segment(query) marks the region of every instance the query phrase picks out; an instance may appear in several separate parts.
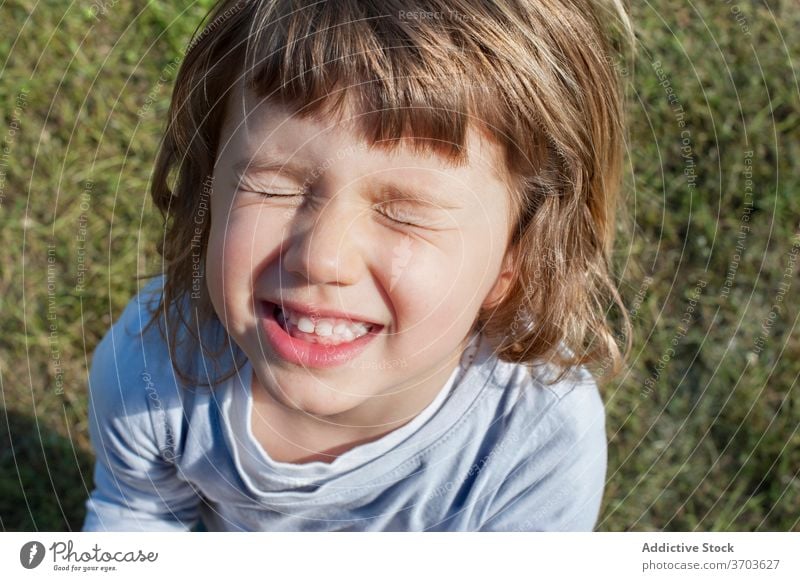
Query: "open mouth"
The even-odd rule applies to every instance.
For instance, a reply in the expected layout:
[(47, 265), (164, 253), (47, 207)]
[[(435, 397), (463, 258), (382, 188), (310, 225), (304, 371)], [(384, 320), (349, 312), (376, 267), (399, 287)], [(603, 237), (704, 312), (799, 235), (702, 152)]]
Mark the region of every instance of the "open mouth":
[(293, 311), (272, 303), (267, 303), (267, 308), (272, 308), (272, 314), (276, 321), (287, 334), (294, 338), (303, 340), (310, 343), (328, 345), (338, 345), (351, 342), (367, 335), (381, 330), (383, 326), (370, 323), (353, 321), (347, 319), (310, 317)]
[(344, 364), (359, 355), (385, 326), (342, 319), (310, 317), (284, 309), (273, 303), (263, 301), (262, 306), (263, 326), (266, 336), (274, 351), (287, 362), (309, 367), (330, 367)]

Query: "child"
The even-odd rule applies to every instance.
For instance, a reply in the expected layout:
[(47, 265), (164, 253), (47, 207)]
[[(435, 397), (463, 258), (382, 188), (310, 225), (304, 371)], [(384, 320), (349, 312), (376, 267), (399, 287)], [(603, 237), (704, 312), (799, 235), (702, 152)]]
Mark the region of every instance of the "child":
[(608, 270), (621, 163), (622, 97), (611, 59), (613, 40), (603, 23), (627, 18), (615, 1), (366, 1), (316, 2), (220, 2), (180, 68), (153, 183), (153, 199), (165, 217), (164, 270), (133, 300), (95, 350), (90, 377), (90, 434), (98, 457), (84, 530), (445, 531), (592, 530), (598, 518), (606, 472), (605, 410), (588, 365), (600, 362), (617, 374), (624, 359), (601, 307), (608, 296), (625, 311)]

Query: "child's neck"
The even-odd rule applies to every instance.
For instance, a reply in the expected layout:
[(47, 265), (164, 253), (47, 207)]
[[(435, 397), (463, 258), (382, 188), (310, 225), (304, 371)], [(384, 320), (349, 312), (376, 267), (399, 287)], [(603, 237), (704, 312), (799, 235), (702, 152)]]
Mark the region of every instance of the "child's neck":
[(459, 363), (461, 352), (456, 356), (449, 359), (446, 365), (437, 366), (442, 370), (430, 375), (423, 384), (416, 384), (413, 389), (397, 390), (398, 394), (370, 398), (361, 405), (334, 416), (319, 418), (305, 412), (290, 408), (275, 400), (269, 392), (260, 383), (254, 372), (251, 390), (253, 402), (251, 418), (253, 435), (271, 459), (276, 461), (300, 464), (316, 461), (329, 463), (352, 448), (378, 439), (410, 422), (436, 398)]

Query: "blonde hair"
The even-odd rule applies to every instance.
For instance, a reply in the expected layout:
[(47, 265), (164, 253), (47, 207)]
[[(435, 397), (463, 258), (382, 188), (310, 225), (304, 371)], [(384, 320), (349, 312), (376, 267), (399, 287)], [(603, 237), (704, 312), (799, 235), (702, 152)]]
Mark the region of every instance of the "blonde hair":
[[(619, 373), (630, 349), (630, 320), (610, 273), (618, 197), (621, 187), (624, 134), (624, 91), (617, 70), (624, 48), (633, 48), (630, 23), (620, 0), (520, 0), (476, 2), (472, 0), (405, 0), (313, 2), (298, 0), (241, 1), (223, 0), (209, 13), (204, 30), (194, 38), (177, 75), (164, 136), (155, 165), (151, 196), (165, 219), (165, 234), (158, 248), (164, 260), (164, 286), (159, 305), (147, 327), (166, 314), (159, 328), (167, 341), (175, 372), (186, 384), (199, 381), (184, 370), (177, 349), (184, 341), (190, 353), (199, 343), (198, 329), (216, 317), (204, 284), (198, 296), (190, 294), (194, 273), (191, 253), (199, 251), (204, 262), (210, 220), (205, 220), (199, 238), (193, 219), (202, 203), (198, 185), (212, 175), (227, 97), (240, 78), (258, 95), (284, 104), (300, 117), (340, 111), (348, 98), (361, 109), (360, 129), (370, 146), (386, 147), (399, 137), (412, 137), (416, 148), (436, 151), (456, 162), (463, 160), (467, 128), (476, 123), (502, 146), (515, 212), (510, 242), (516, 265), (512, 284), (502, 300), (479, 314), (473, 328), (496, 340), (496, 355), (503, 360), (532, 365), (547, 360), (562, 368), (559, 380), (572, 366), (604, 363), (605, 379)], [(622, 332), (616, 335), (603, 309), (609, 301), (620, 308)], [(220, 353), (200, 344), (203, 354), (215, 359)], [(616, 337), (625, 337), (625, 351), (621, 354)], [(236, 348), (229, 339), (222, 348)]]

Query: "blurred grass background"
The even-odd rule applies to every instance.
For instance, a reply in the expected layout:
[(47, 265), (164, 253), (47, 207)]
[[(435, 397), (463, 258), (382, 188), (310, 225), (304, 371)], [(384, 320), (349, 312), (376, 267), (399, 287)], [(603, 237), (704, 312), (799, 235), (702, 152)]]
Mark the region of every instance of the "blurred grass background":
[[(703, 2), (659, 0), (631, 5), (639, 43), (636, 65), (624, 68), (630, 102), (630, 161), (626, 210), (617, 256), (620, 284), (638, 329), (629, 370), (605, 388), (610, 448), (608, 480), (599, 530), (800, 530), (800, 415), (797, 251), (800, 247), (800, 103), (796, 63), (800, 57), (800, 13), (791, 2)], [(84, 517), (84, 501), (92, 485), (92, 452), (88, 442), (86, 381), (93, 348), (138, 288), (133, 274), (158, 267), (155, 245), (161, 226), (146, 191), (177, 65), (210, 2), (130, 0), (75, 4), (13, 0), (0, 7), (0, 117), (0, 388), (0, 530), (78, 530)]]

